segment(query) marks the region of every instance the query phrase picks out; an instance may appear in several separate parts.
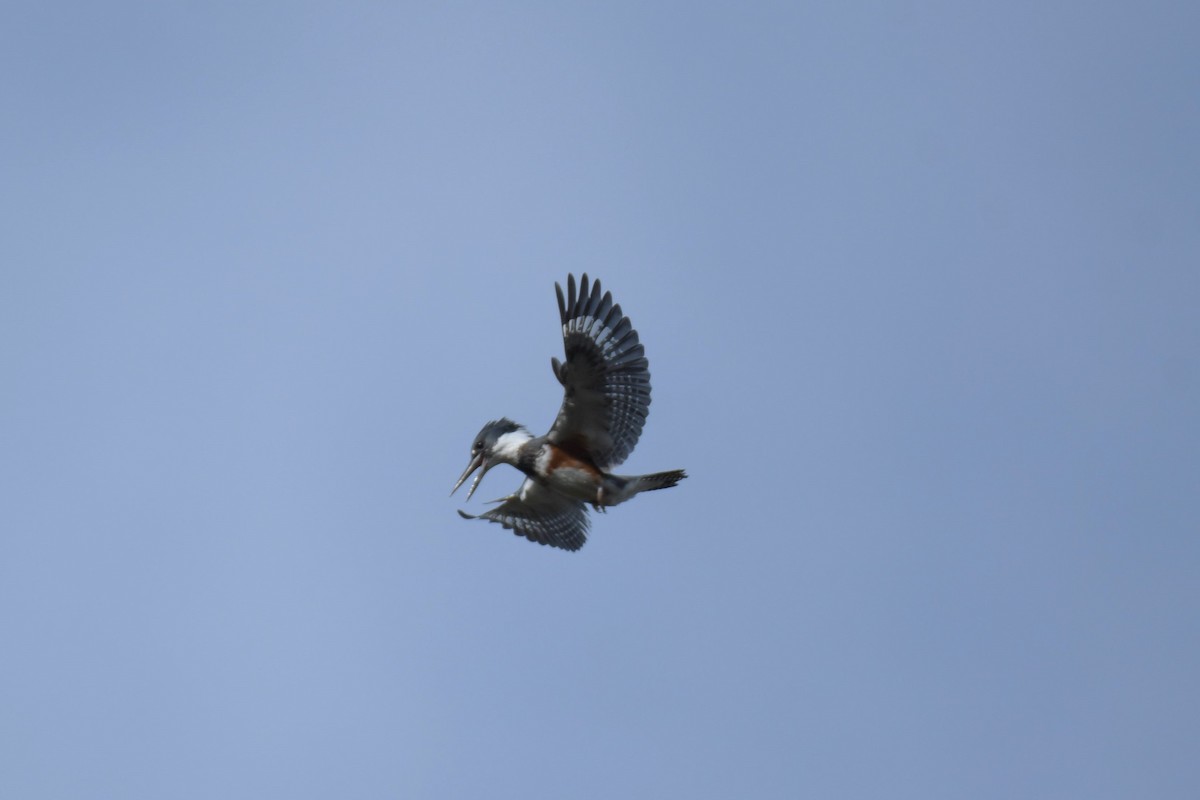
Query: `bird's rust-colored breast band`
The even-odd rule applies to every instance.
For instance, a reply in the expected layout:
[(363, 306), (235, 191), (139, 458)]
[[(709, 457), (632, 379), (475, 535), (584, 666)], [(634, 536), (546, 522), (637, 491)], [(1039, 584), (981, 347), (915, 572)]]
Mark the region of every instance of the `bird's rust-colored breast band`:
[(570, 468), (585, 472), (598, 481), (602, 478), (602, 473), (589, 461), (576, 457), (563, 448), (551, 444), (548, 448), (550, 452), (547, 467), (550, 472), (563, 468)]

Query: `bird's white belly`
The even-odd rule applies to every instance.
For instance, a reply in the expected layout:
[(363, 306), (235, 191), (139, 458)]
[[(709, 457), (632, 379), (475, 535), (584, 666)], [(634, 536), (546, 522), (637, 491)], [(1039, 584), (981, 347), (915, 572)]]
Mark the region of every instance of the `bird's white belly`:
[(562, 494), (593, 502), (597, 495), (597, 491), (600, 485), (594, 473), (583, 469), (579, 469), (567, 466), (562, 466), (553, 471), (548, 480), (550, 487)]

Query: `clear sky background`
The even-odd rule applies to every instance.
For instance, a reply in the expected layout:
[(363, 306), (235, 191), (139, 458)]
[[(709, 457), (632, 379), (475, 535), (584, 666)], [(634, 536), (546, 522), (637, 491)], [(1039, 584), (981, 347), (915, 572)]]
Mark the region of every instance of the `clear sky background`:
[[(1197, 3), (1038, 3), (6, 4), (0, 15), (0, 368), (0, 796), (8, 798), (735, 798), (1193, 798), (1200, 780), (1200, 14)], [(690, 480), (600, 516), (580, 554), (545, 549), (454, 513), (464, 498), (447, 496), (482, 422), (505, 414), (543, 433), (561, 401), (548, 358), (562, 354), (552, 285), (574, 270), (600, 277), (640, 330), (654, 374), (654, 407), (628, 472), (687, 468)], [(508, 468), (491, 471), (476, 498), (501, 497), (520, 479)]]

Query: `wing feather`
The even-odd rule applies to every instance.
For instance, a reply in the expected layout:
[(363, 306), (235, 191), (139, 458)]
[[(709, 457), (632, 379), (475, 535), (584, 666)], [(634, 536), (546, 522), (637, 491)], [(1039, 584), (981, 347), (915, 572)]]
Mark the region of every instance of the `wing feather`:
[(585, 544), (590, 522), (586, 507), (582, 502), (562, 496), (527, 478), (515, 494), (503, 499), (497, 507), (479, 515), (472, 515), (460, 510), (458, 514), (467, 519), (482, 519), (497, 523), (530, 541), (575, 552)]
[(548, 436), (556, 444), (589, 456), (600, 469), (609, 470), (623, 462), (636, 445), (648, 414), (651, 392), (648, 362), (637, 332), (609, 292), (603, 292), (600, 281), (591, 282), (584, 273), (577, 291), (574, 275), (568, 275), (566, 293), (556, 283), (556, 291), (564, 339), (565, 362), (552, 361), (556, 377), (564, 388), (564, 399), (557, 418)]

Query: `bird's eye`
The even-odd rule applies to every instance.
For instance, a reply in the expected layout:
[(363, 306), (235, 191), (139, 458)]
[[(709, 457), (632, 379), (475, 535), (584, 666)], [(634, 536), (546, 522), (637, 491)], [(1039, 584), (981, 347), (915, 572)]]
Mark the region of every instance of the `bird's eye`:
[(483, 442), (482, 441), (478, 441), (474, 444), (473, 449), (477, 451), (482, 450), (483, 446)]

